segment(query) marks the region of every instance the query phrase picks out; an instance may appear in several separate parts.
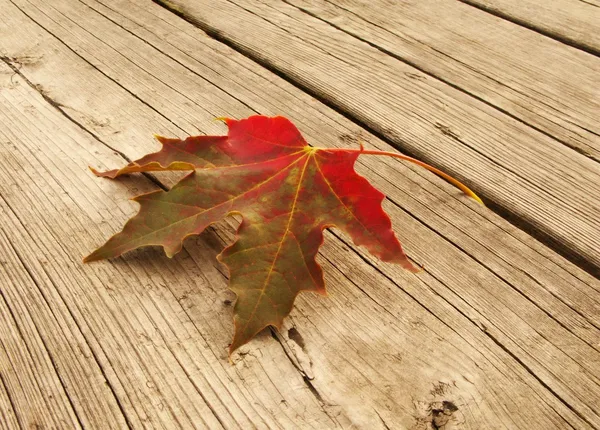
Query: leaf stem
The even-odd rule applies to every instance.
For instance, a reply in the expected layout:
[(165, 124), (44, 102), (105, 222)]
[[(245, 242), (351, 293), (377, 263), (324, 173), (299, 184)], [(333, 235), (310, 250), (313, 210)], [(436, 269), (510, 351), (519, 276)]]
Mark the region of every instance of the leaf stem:
[(374, 155), (387, 156), (411, 162), (424, 168), (432, 172), (446, 180), (482, 205), (485, 205), (480, 198), (468, 187), (453, 177), (438, 169), (426, 163), (414, 158), (399, 153), (375, 150), (365, 150), (361, 145), (361, 149), (331, 148), (318, 148), (318, 149), (330, 152), (357, 152), (363, 155)]

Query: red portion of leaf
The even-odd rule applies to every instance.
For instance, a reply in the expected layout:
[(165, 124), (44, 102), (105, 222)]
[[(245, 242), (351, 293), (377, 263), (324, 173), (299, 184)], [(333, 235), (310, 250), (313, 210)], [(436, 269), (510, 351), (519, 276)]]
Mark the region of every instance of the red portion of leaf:
[(353, 170), (359, 152), (353, 151), (314, 149), (308, 146), (296, 128), (286, 118), (254, 116), (242, 121), (226, 120), (230, 130), (228, 137), (195, 137), (181, 141), (174, 139), (162, 139), (162, 151), (147, 156), (125, 168), (105, 176), (114, 177), (123, 173), (179, 167), (187, 162), (197, 168), (167, 192), (158, 191), (135, 198), (141, 205), (139, 213), (127, 223), (122, 231), (84, 260), (89, 261), (114, 257), (141, 246), (162, 245), (169, 257), (179, 252), (185, 237), (202, 232), (207, 226), (232, 213), (240, 213), (243, 217), (235, 243), (225, 249), (219, 257), (230, 269), (230, 286), (238, 297), (235, 308), (235, 334), (230, 352), (248, 341), (268, 324), (279, 327), (292, 308), (296, 295), (303, 290), (325, 292), (322, 270), (315, 258), (323, 239), (323, 229), (334, 225), (351, 236), (356, 244), (365, 246), (371, 253), (385, 261), (397, 262), (412, 271), (418, 271), (408, 260), (392, 230), (390, 220), (381, 207), (384, 196)]

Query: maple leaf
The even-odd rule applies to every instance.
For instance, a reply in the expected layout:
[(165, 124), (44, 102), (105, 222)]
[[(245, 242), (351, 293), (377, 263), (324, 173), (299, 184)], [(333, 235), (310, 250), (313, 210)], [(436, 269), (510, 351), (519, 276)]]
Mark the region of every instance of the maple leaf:
[(186, 237), (199, 234), (208, 226), (231, 214), (241, 214), (243, 219), (238, 229), (236, 241), (217, 257), (228, 267), (230, 274), (230, 288), (238, 295), (234, 310), (235, 335), (230, 347), (230, 353), (245, 343), (267, 326), (279, 327), (290, 312), (297, 294), (302, 291), (313, 291), (324, 294), (325, 288), (322, 270), (315, 258), (323, 239), (323, 230), (334, 225), (349, 235), (356, 245), (362, 246), (383, 261), (398, 263), (414, 273), (419, 270), (407, 258), (391, 227), (391, 222), (381, 205), (384, 195), (354, 171), (354, 164), (360, 154), (390, 155), (424, 164), (405, 156), (361, 149), (323, 149), (309, 146), (295, 126), (284, 117), (253, 116), (243, 120), (224, 119), (229, 128), (228, 136), (196, 136), (182, 140), (157, 137), (163, 146), (159, 152), (147, 155), (123, 168), (102, 173), (94, 171), (97, 176), (115, 178), (126, 173), (168, 170), (194, 170), (168, 191), (156, 191), (133, 198), (141, 205), (138, 214), (128, 221), (121, 232), (112, 237), (101, 247), (85, 258), (85, 262), (115, 257), (141, 246), (161, 245), (169, 258), (179, 252)]

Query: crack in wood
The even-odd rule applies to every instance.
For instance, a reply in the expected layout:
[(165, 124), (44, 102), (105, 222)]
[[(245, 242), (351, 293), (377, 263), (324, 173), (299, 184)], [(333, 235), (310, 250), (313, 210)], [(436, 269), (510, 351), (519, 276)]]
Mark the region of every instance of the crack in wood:
[(296, 359), (292, 357), (280, 333), (273, 327), (269, 327), (272, 338), (278, 342), (285, 355), (300, 374), (307, 388), (320, 405), (322, 411), (334, 422), (339, 425), (340, 425), (337, 417), (328, 410), (328, 406), (334, 406), (324, 399), (313, 383), (314, 377), (310, 378), (301, 367)]
[(483, 11), (492, 15), (528, 29), (555, 40), (564, 44), (583, 51), (595, 56), (600, 57), (600, 50), (586, 43), (558, 33), (554, 31), (547, 30), (524, 20), (488, 6), (483, 5), (478, 2), (471, 0), (457, 0), (463, 3)]
[(17, 412), (17, 410), (14, 399), (4, 378), (4, 375), (0, 371), (0, 383), (9, 401), (10, 407), (15, 419), (16, 420), (20, 430), (24, 430), (26, 428), (24, 425), (20, 416)]

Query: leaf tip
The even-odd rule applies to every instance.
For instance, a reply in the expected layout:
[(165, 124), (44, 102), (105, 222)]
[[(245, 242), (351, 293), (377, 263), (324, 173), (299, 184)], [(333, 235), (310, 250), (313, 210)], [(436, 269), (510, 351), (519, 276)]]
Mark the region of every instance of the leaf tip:
[(102, 175), (101, 172), (100, 172), (96, 169), (91, 166), (88, 166), (88, 169), (96, 176), (100, 177)]
[(234, 334), (234, 339), (230, 345), (229, 344), (228, 352), (229, 362), (233, 364), (232, 356), (235, 351), (245, 343), (248, 341), (241, 343), (243, 342), (236, 341), (235, 335)]
[(95, 251), (93, 252), (82, 259), (82, 263), (84, 264), (99, 260), (101, 258), (96, 258), (98, 257), (93, 254), (97, 253)]
[(166, 143), (164, 142), (168, 140), (169, 139), (165, 137), (157, 134), (153, 134), (153, 137), (158, 141), (161, 143)]
[(169, 259), (171, 259), (182, 250), (183, 246), (183, 241), (184, 239), (191, 235), (188, 235), (184, 237), (182, 241), (178, 243), (179, 244), (173, 246), (169, 246), (163, 245), (163, 248), (166, 255)]
[(225, 117), (215, 117), (214, 120), (217, 121), (224, 122), (222, 123), (228, 124), (229, 121), (231, 121), (231, 118)]
[(473, 194), (469, 196), (474, 199), (476, 202), (485, 207), (486, 206), (482, 200), (474, 193)]
[(115, 179), (118, 175), (119, 177), (119, 170), (116, 169), (114, 170), (107, 171), (101, 172), (90, 166), (88, 166), (89, 170), (97, 177), (112, 179)]

